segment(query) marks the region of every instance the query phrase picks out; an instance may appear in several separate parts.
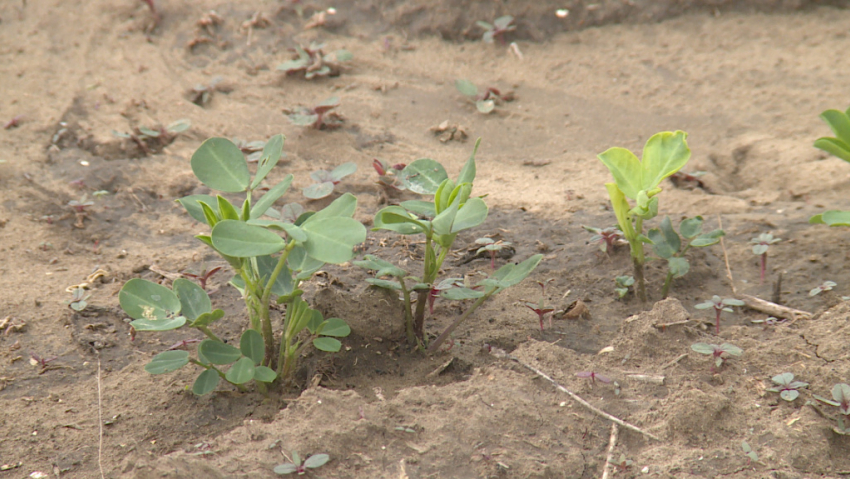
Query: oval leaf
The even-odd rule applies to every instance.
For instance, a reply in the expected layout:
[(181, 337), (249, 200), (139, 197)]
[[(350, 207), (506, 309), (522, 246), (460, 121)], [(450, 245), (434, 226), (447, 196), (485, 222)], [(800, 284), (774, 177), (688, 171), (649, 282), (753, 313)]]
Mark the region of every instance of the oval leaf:
[(193, 385), (192, 390), (194, 394), (199, 396), (207, 394), (213, 391), (217, 386), (220, 380), (220, 377), (217, 371), (213, 369), (207, 369), (200, 374), (196, 379)]
[(284, 135), (278, 134), (269, 139), (263, 147), (262, 155), (258, 161), (257, 172), (251, 184), (251, 188), (255, 189), (271, 170), (278, 162), (282, 155), (282, 150), (284, 142)]
[(341, 348), (341, 342), (336, 339), (328, 337), (320, 337), (313, 340), (313, 345), (319, 350), (327, 352), (338, 352)]
[(799, 396), (799, 392), (797, 390), (793, 389), (785, 389), (780, 392), (780, 394), (781, 398), (787, 401), (793, 401)]
[(325, 336), (340, 337), (347, 337), (351, 332), (349, 325), (343, 320), (339, 318), (329, 318), (321, 332), (321, 335)]
[(253, 219), (259, 218), (265, 214), (268, 210), (278, 199), (284, 195), (290, 186), (293, 180), (293, 175), (289, 174), (280, 182), (266, 192), (251, 209), (250, 218)]
[(212, 312), (212, 307), (210, 299), (205, 290), (195, 283), (182, 278), (174, 279), (172, 286), (173, 290), (177, 295), (181, 304), (181, 313), (191, 322), (195, 321), (201, 314)]
[(237, 257), (251, 257), (271, 254), (282, 250), (286, 245), (283, 239), (273, 232), (261, 227), (250, 225), (242, 221), (230, 220), (223, 220), (213, 228), (211, 236), (214, 247), (224, 254)]
[(253, 360), (247, 357), (241, 357), (225, 374), (225, 378), (230, 382), (234, 384), (243, 384), (253, 379), (255, 372), (255, 366)]
[(674, 132), (661, 132), (654, 135), (647, 141), (643, 151), (641, 183), (641, 190), (649, 191), (655, 188), (666, 178), (680, 170), (689, 160), (691, 153), (686, 141), (687, 133), (680, 131)]
[(187, 320), (184, 316), (179, 316), (174, 318), (158, 320), (141, 319), (132, 321), (130, 324), (136, 331), (165, 331), (179, 328), (185, 324)]
[(194, 173), (202, 183), (211, 188), (225, 192), (241, 192), (246, 190), (250, 184), (250, 176), (245, 159), (240, 149), (231, 141), (225, 138), (210, 138), (202, 143), (191, 158), (191, 166)]
[(416, 160), (402, 170), (399, 176), (404, 186), (415, 193), (433, 195), (442, 182), (449, 177), (441, 164), (434, 160), (425, 158)]
[(357, 169), (357, 165), (352, 162), (347, 162), (338, 166), (331, 171), (330, 175), (333, 180), (338, 181), (344, 178), (349, 175), (353, 174)]
[(214, 322), (224, 317), (225, 314), (223, 310), (217, 309), (213, 311), (208, 313), (204, 313), (198, 316), (190, 325), (192, 327), (204, 327), (208, 326)]
[(253, 329), (247, 329), (242, 335), (240, 341), (240, 350), (243, 355), (253, 360), (255, 365), (257, 365), (261, 363), (264, 357), (265, 346), (262, 335), (257, 331)]
[(481, 225), (486, 219), (488, 215), (488, 208), (484, 201), (480, 198), (470, 198), (461, 208), (458, 212), (455, 218), (451, 229), (451, 233), (456, 233), (460, 231)]
[(214, 205), (216, 209), (214, 210), (217, 216), (219, 214), (217, 210), (217, 201), (215, 197), (208, 195), (190, 195), (177, 200), (176, 201), (182, 205), (191, 217), (202, 223), (208, 224), (202, 208), (199, 202), (203, 202), (208, 205)]
[(254, 379), (261, 382), (270, 383), (276, 379), (277, 375), (274, 371), (269, 368), (265, 366), (255, 366), (254, 375)]
[(328, 196), (333, 193), (334, 188), (334, 184), (328, 181), (328, 182), (317, 183), (310, 185), (302, 190), (302, 194), (309, 199), (319, 199), (324, 198)]
[(495, 104), (494, 100), (477, 100), (476, 103), (476, 107), (479, 112), (483, 114), (488, 114), (492, 112), (495, 108)]
[(359, 221), (345, 217), (332, 217), (315, 220), (312, 218), (304, 223), (302, 230), (307, 234), (308, 240), (304, 243), (304, 247), (310, 256), (322, 262), (338, 264), (348, 261), (354, 256), (353, 247), (365, 241), (366, 235), (366, 229)]
[(209, 339), (204, 339), (198, 347), (199, 352), (212, 364), (219, 365), (224, 365), (232, 363), (242, 357), (241, 350), (225, 343)]
[(189, 363), (189, 353), (186, 351), (173, 350), (171, 351), (165, 351), (155, 356), (144, 368), (148, 373), (156, 375), (172, 372)]
[(285, 463), (287, 464), (282, 464), (274, 467), (273, 471), (279, 475), (283, 475), (290, 474), (297, 471), (297, 466), (291, 463)]
[(322, 466), (329, 461), (329, 454), (317, 454), (312, 456), (311, 456), (304, 461), (304, 467), (311, 468), (317, 468)]
[(181, 312), (181, 303), (177, 296), (169, 289), (156, 283), (138, 278), (133, 278), (123, 285), (119, 294), (119, 302), (123, 310), (133, 319), (163, 320)]

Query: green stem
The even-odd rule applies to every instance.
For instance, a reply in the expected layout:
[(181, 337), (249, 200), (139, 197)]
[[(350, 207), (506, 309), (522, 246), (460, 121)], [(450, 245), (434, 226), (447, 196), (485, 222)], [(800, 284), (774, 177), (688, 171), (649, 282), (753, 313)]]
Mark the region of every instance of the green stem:
[(460, 317), (451, 324), (428, 348), (428, 352), (435, 352), (440, 346), (460, 324), (464, 321), (482, 304), (493, 294), (492, 292), (481, 297)]
[(636, 293), (641, 302), (647, 302), (646, 285), (644, 275), (644, 267), (645, 259), (643, 245), (639, 238), (642, 233), (642, 218), (636, 218), (633, 238), (629, 238), (636, 282)]
[(407, 289), (403, 278), (399, 278), (404, 299), (405, 323), (407, 339), (410, 344), (414, 344), (416, 341), (413, 325), (413, 316), (411, 306), (411, 292)]
[(196, 328), (200, 330), (200, 331), (204, 333), (207, 337), (215, 341), (222, 342), (215, 334), (210, 331), (208, 327), (204, 326), (201, 326)]
[(669, 271), (668, 271), (662, 290), (662, 298), (667, 298), (671, 284), (672, 284), (673, 277), (673, 273)]
[(286, 306), (286, 310), (285, 314), (283, 332), (281, 339), (280, 350), (278, 360), (277, 370), (279, 374), (279, 377), (283, 377), (283, 368), (286, 361), (286, 356), (289, 348), (288, 327), (292, 319), (293, 309), (291, 301)]

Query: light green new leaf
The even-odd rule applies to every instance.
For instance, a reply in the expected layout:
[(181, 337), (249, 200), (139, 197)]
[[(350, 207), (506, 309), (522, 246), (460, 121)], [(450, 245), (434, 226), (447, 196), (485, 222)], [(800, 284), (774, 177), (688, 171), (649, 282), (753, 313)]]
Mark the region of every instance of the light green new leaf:
[(398, 206), (391, 206), (381, 209), (375, 216), (373, 222), (373, 230), (385, 229), (398, 232), (402, 234), (414, 234), (423, 233), (426, 231), (424, 222), (414, 218), (405, 209)]
[(850, 145), (837, 138), (823, 137), (815, 141), (814, 146), (843, 160), (850, 162)]
[(830, 210), (814, 216), (809, 220), (810, 224), (825, 224), (831, 226), (850, 226), (850, 211)]
[(401, 286), (399, 282), (374, 278), (367, 278), (366, 282), (374, 286), (389, 289), (398, 290), (402, 290)]
[(245, 222), (232, 220), (223, 220), (214, 227), (211, 234), (212, 242), (215, 249), (226, 255), (237, 257), (251, 257), (271, 254), (282, 250), (286, 245), (285, 241), (279, 236), (273, 232), (258, 226), (249, 225)]
[(489, 279), (495, 279), (500, 290), (517, 284), (527, 277), (537, 266), (543, 258), (543, 254), (537, 254), (518, 264), (507, 264), (498, 269)]
[(184, 316), (178, 316), (173, 318), (152, 320), (150, 319), (140, 319), (132, 321), (130, 324), (136, 331), (166, 331), (176, 329), (184, 325), (187, 321)]
[(243, 355), (253, 360), (255, 365), (259, 365), (262, 361), (264, 357), (264, 350), (265, 346), (262, 335), (257, 331), (253, 329), (249, 329), (242, 333), (240, 340), (240, 350)]
[(320, 337), (313, 340), (313, 345), (319, 350), (327, 352), (338, 352), (341, 348), (341, 342), (336, 339), (328, 337)]
[(298, 243), (302, 243), (307, 240), (307, 236), (301, 228), (290, 223), (276, 220), (255, 219), (247, 221), (247, 224), (272, 229), (283, 231), (287, 233), (291, 239), (295, 240)]
[(194, 394), (199, 396), (207, 394), (213, 391), (217, 386), (220, 381), (220, 377), (217, 371), (213, 369), (207, 369), (200, 374), (196, 379), (193, 385), (192, 390)]
[(225, 314), (223, 310), (217, 309), (210, 312), (201, 314), (188, 326), (193, 327), (204, 327), (208, 326), (214, 322), (224, 317)]
[(255, 366), (254, 375), (254, 380), (267, 383), (271, 383), (276, 379), (277, 375), (273, 370), (265, 366)]
[(223, 220), (240, 220), (240, 214), (238, 210), (225, 198), (220, 195), (216, 197), (218, 209), (220, 215)]
[(830, 128), (839, 140), (845, 144), (850, 144), (850, 117), (844, 112), (838, 110), (830, 109), (821, 113), (820, 118), (827, 123)]
[(315, 220), (311, 219), (305, 222), (301, 229), (307, 234), (308, 239), (303, 245), (309, 256), (326, 263), (339, 264), (350, 260), (354, 256), (353, 247), (365, 241), (366, 235), (366, 229), (359, 221), (346, 217), (334, 217)]
[(280, 182), (266, 192), (256, 203), (251, 210), (250, 217), (252, 219), (257, 219), (264, 215), (270, 207), (272, 207), (275, 202), (284, 195), (290, 186), (293, 180), (293, 175), (289, 174)]
[(178, 278), (173, 281), (172, 288), (179, 298), (181, 305), (181, 313), (191, 322), (195, 321), (201, 314), (212, 312), (212, 307), (210, 299), (205, 290), (195, 283), (182, 278)]
[(714, 345), (709, 344), (699, 342), (701, 343), (696, 343), (692, 344), (691, 349), (696, 352), (703, 354), (710, 355), (714, 355)]
[(303, 196), (309, 199), (319, 199), (324, 198), (332, 194), (334, 188), (334, 184), (330, 181), (325, 182), (312, 184), (302, 190)]
[(725, 235), (725, 230), (717, 229), (707, 233), (699, 236), (693, 240), (690, 244), (693, 247), (701, 247), (710, 246), (719, 243), (721, 237)]
[(245, 159), (240, 149), (231, 141), (225, 138), (210, 138), (202, 143), (200, 147), (196, 150), (191, 159), (191, 166), (194, 173), (202, 183), (209, 187), (220, 191), (233, 193), (245, 191), (250, 184), (250, 176)]
[(224, 365), (232, 363), (242, 357), (240, 349), (222, 342), (209, 339), (204, 339), (198, 347), (199, 354), (202, 354), (211, 364), (220, 365)]
[(377, 277), (390, 276), (399, 278), (407, 275), (406, 271), (387, 261), (381, 259), (373, 255), (366, 255), (362, 261), (355, 261), (354, 264), (359, 267), (375, 271), (375, 276)]
[(475, 104), (478, 111), (483, 114), (488, 114), (495, 110), (495, 104), (494, 100), (489, 99), (487, 100), (477, 100)]
[(448, 300), (459, 300), (476, 299), (481, 297), (485, 295), (484, 291), (480, 291), (467, 288), (451, 288), (440, 293), (441, 297)]
[(488, 215), (488, 208), (485, 202), (480, 198), (475, 197), (468, 200), (458, 212), (451, 229), (451, 233), (456, 233), (460, 231), (478, 226), (484, 222)]
[(454, 201), (453, 201), (432, 220), (431, 224), (434, 232), (438, 235), (446, 235), (452, 233), (452, 228), (460, 206), (460, 198), (456, 197)]
[(478, 90), (476, 86), (471, 82), (467, 80), (463, 79), (457, 79), (455, 83), (456, 89), (462, 94), (468, 96), (478, 96)]
[(408, 165), (399, 173), (399, 177), (405, 187), (411, 191), (421, 194), (433, 195), (442, 182), (449, 177), (440, 163), (431, 159), (423, 158), (414, 161)]
[(144, 368), (148, 373), (156, 375), (175, 371), (189, 363), (189, 354), (187, 351), (173, 350), (169, 350), (156, 355)]
[[(190, 195), (177, 200), (176, 201), (182, 205), (191, 217), (202, 223), (209, 224), (204, 214), (204, 212), (199, 202), (201, 201), (209, 205), (216, 205), (217, 202), (215, 197), (208, 195)], [(216, 208), (215, 214), (220, 215)]]
[(278, 162), (282, 155), (282, 150), (284, 142), (284, 135), (278, 134), (269, 139), (263, 148), (262, 155), (258, 161), (257, 172), (250, 186), (252, 190), (256, 188)]
[(628, 212), (630, 208), (625, 196), (616, 183), (605, 183), (618, 223), (619, 228), (624, 234), (627, 240), (632, 241), (636, 239), (637, 233), (635, 232), (631, 222), (628, 217)]
[[(613, 147), (598, 155), (599, 158), (611, 172), (615, 180), (615, 184), (625, 196), (632, 199), (636, 199), (638, 194), (642, 189), (642, 170), (640, 161), (632, 152), (627, 149), (619, 147)], [(611, 191), (609, 187), (609, 196)]]
[(674, 132), (661, 132), (654, 135), (646, 142), (643, 152), (642, 169), (642, 189), (648, 191), (653, 190), (666, 178), (679, 171), (688, 162), (691, 153), (686, 141), (687, 133), (678, 130)]
[(476, 155), (481, 142), (481, 138), (478, 138), (474, 146), (473, 151), (469, 158), (462, 169), (459, 175), (457, 182), (458, 184), (467, 183), (473, 183), (476, 173), (475, 155)]
[(180, 312), (181, 308), (180, 300), (170, 289), (155, 283), (138, 278), (133, 278), (123, 285), (119, 294), (119, 303), (124, 311), (133, 319), (144, 319), (153, 321), (166, 319)]
[(243, 384), (253, 379), (255, 372), (255, 365), (252, 359), (247, 357), (241, 357), (225, 374), (225, 378), (230, 382), (234, 384)]

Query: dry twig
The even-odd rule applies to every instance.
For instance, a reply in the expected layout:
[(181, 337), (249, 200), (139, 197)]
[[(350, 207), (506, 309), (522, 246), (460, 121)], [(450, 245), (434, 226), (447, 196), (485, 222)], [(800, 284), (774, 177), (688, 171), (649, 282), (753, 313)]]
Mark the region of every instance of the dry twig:
[(602, 479), (608, 479), (613, 456), (613, 452), (617, 442), (618, 436), (618, 427), (617, 423), (613, 423), (612, 426), (605, 466), (603, 470)]
[(97, 374), (98, 409), (99, 438), (98, 455), (98, 462), (101, 478), (101, 479), (105, 479), (102, 461), (103, 441), (103, 430), (102, 407), (101, 369), (100, 355), (98, 351)]

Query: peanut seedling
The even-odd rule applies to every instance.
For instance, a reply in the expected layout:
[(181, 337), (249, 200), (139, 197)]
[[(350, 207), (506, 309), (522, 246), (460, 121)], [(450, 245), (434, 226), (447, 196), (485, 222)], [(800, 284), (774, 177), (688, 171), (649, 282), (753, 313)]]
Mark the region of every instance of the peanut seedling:
[(303, 74), (305, 79), (310, 79), (318, 77), (329, 77), (338, 76), (341, 71), (341, 64), (352, 59), (353, 55), (346, 50), (338, 50), (327, 55), (323, 51), (325, 45), (313, 42), (307, 47), (298, 46), (292, 49), (294, 53), (293, 58), (279, 65), (276, 69), (284, 72), (287, 76), (297, 74)]
[(329, 196), (333, 193), (335, 186), (341, 182), (341, 180), (355, 172), (357, 168), (356, 164), (352, 162), (346, 162), (330, 171), (324, 170), (318, 170), (311, 173), (310, 177), (317, 182), (302, 190), (302, 194), (309, 199), (320, 199)]
[(668, 270), (662, 290), (662, 297), (667, 298), (673, 279), (683, 277), (689, 270), (690, 264), (685, 255), (691, 247), (707, 247), (718, 243), (725, 232), (719, 228), (708, 233), (702, 234), (703, 218), (699, 216), (682, 220), (679, 227), (681, 238), (673, 228), (669, 217), (665, 217), (662, 221), (659, 228), (649, 230), (648, 235), (649, 242), (653, 245), (653, 251), (661, 258), (667, 260)]
[(296, 111), (288, 115), (289, 121), (296, 125), (313, 127), (318, 130), (326, 129), (330, 130), (340, 127), (344, 121), (340, 114), (330, 111), (339, 106), (340, 102), (339, 97), (331, 97), (311, 108), (303, 107)]

